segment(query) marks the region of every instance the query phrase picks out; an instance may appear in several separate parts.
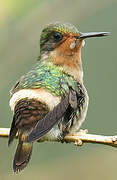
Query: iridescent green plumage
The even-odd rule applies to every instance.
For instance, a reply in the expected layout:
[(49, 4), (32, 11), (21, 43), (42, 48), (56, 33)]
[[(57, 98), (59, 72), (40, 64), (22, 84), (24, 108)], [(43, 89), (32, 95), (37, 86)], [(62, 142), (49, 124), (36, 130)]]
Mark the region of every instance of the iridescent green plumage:
[(50, 31), (55, 31), (53, 30), (63, 33), (75, 33), (73, 34), (77, 33), (76, 34), (79, 32), (77, 28), (69, 23), (65, 23), (55, 22), (56, 23), (51, 23), (46, 26), (42, 32), (46, 31), (48, 29)]
[(48, 58), (43, 61), (39, 61), (32, 69), (32, 70), (27, 73), (26, 75), (22, 76), (20, 80), (17, 85), (12, 91), (12, 93), (13, 93), (20, 90), (21, 89), (36, 89), (43, 88), (50, 92), (51, 93), (58, 96), (62, 96), (68, 90), (68, 86), (73, 88), (75, 91), (77, 88), (77, 84), (73, 77), (63, 72), (62, 68), (55, 65), (50, 62), (50, 58)]

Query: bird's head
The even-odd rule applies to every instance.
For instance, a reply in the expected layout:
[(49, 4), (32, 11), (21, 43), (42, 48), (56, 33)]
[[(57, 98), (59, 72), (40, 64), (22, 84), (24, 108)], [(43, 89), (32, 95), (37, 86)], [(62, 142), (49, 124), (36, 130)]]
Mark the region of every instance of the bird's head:
[[(68, 23), (64, 23), (56, 22), (57, 23), (52, 23), (46, 26), (43, 30), (41, 34), (40, 43), (40, 52), (42, 56), (46, 54), (47, 55), (51, 56), (52, 62), (57, 65), (64, 67), (65, 71), (69, 72), (68, 73), (72, 71), (74, 75), (74, 71), (75, 72), (82, 71), (81, 54), (81, 49), (84, 45), (84, 39), (92, 37), (99, 37), (104, 36), (109, 34), (106, 32), (97, 32), (83, 33), (79, 32), (77, 28), (74, 26)], [(78, 73), (75, 73), (76, 74), (78, 75)]]

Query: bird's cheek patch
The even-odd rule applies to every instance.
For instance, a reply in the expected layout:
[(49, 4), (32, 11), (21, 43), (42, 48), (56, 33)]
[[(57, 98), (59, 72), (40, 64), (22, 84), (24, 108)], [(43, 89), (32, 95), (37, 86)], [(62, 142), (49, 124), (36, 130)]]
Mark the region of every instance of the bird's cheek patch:
[(70, 45), (70, 49), (74, 49), (76, 46), (76, 41), (73, 41)]
[(86, 46), (85, 45), (85, 40), (83, 40), (82, 43), (82, 47)]

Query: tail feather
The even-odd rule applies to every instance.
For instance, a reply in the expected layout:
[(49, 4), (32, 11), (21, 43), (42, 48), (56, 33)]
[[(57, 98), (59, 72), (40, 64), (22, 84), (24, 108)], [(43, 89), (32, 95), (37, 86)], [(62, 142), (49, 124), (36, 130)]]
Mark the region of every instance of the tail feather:
[(13, 165), (14, 172), (18, 173), (19, 172), (24, 169), (27, 165), (31, 157), (32, 153), (32, 149), (33, 145), (32, 143), (20, 142), (18, 143), (20, 144), (18, 144), (14, 158)]

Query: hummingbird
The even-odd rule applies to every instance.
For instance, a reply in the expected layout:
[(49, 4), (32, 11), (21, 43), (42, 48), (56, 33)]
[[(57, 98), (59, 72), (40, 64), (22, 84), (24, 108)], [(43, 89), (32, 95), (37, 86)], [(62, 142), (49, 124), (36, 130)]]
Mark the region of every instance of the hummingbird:
[(8, 145), (10, 145), (17, 133), (19, 141), (17, 147), (14, 157), (13, 164), (13, 170), (17, 173), (22, 170), (26, 167), (31, 157), (33, 145), (34, 142), (45, 138), (51, 141), (52, 139), (56, 138), (63, 142), (64, 142), (64, 137), (69, 133), (77, 132), (85, 119), (87, 112), (89, 99), (86, 88), (83, 83), (83, 72), (81, 56), (81, 50), (84, 45), (84, 41), (86, 38), (106, 36), (109, 32), (94, 32), (82, 33), (74, 26), (68, 23), (55, 22), (47, 25), (45, 27), (42, 31), (40, 39), (40, 55), (37, 62), (32, 69), (19, 79), (11, 90), (10, 106), (13, 113), (13, 120), (11, 126), (9, 138)]

